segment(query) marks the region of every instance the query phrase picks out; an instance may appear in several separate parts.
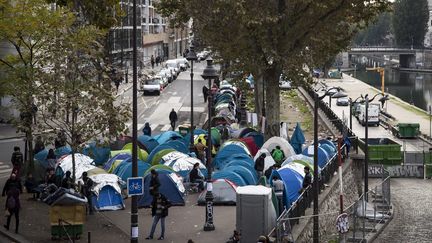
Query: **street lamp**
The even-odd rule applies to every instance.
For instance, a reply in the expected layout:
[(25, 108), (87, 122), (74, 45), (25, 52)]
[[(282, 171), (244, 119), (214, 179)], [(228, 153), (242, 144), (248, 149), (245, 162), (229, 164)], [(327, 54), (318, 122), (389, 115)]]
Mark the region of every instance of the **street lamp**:
[(338, 92), (330, 96), (332, 98), (340, 98), (348, 96), (345, 93), (341, 92), (341, 88), (335, 87), (329, 89), (320, 97), (316, 91), (314, 94), (314, 170), (313, 189), (314, 187), (313, 208), (313, 243), (319, 243), (319, 218), (318, 214), (319, 212), (318, 205), (319, 185), (318, 176), (319, 178), (318, 172), (319, 168), (318, 167), (318, 111), (319, 101), (323, 99), (325, 96), (329, 95), (331, 90), (338, 90)]
[(191, 62), (191, 69), (190, 73), (191, 83), (191, 114), (190, 121), (191, 119), (190, 132), (191, 136), (190, 141), (189, 151), (191, 152), (194, 151), (194, 123), (193, 96), (194, 98), (193, 89), (193, 75), (194, 77), (193, 68), (193, 62), (197, 60), (197, 57), (195, 51), (194, 53), (194, 48), (193, 41), (192, 41), (189, 49), (190, 49), (186, 57), (187, 60)]
[(219, 77), (217, 70), (213, 66), (213, 60), (211, 57), (207, 59), (207, 65), (202, 74), (202, 78), (208, 80), (209, 91), (208, 98), (208, 136), (207, 145), (208, 149), (207, 158), (207, 162), (206, 164), (208, 173), (207, 180), (207, 192), (205, 197), (206, 201), (206, 221), (204, 227), (204, 231), (212, 231), (216, 229), (213, 223), (213, 200), (211, 175), (212, 173), (211, 158), (212, 160), (211, 154), (212, 150), (211, 131), (211, 127), (212, 107), (213, 99), (211, 89), (211, 85), (212, 79), (214, 80)]
[(356, 98), (353, 102), (351, 98), (349, 98), (349, 116), (350, 118), (349, 123), (349, 127), (351, 131), (352, 129), (352, 104), (357, 102), (357, 100), (361, 98), (362, 99), (364, 98), (361, 96), (357, 98)]
[(368, 155), (368, 129), (369, 123), (368, 110), (369, 102), (372, 102), (378, 95), (382, 95), (383, 97), (382, 96), (379, 100), (384, 106), (385, 101), (389, 99), (387, 95), (383, 95), (382, 93), (378, 93), (371, 98), (373, 99), (369, 99), (368, 95), (366, 94), (364, 98), (365, 100), (365, 115), (366, 119), (365, 126), (365, 149), (364, 154), (365, 154), (364, 175), (364, 193), (366, 201), (368, 201), (368, 194), (367, 196), (368, 188), (368, 164), (369, 160)]

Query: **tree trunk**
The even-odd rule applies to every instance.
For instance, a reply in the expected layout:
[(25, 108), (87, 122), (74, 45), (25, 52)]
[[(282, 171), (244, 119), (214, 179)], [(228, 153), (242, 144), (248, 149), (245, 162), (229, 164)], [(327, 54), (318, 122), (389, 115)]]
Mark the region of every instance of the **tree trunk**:
[(255, 112), (257, 115), (260, 128), (262, 125), (262, 119), (261, 119), (263, 115), (262, 111), (263, 109), (263, 100), (264, 96), (263, 89), (263, 77), (261, 73), (257, 73), (255, 77), (254, 92), (255, 108)]
[(33, 150), (34, 152), (33, 145), (33, 132), (30, 124), (29, 131), (27, 134), (28, 150), (29, 154), (28, 155), (27, 172), (31, 172), (32, 174), (34, 171), (34, 159)]
[(268, 139), (274, 136), (280, 136), (280, 96), (279, 83), (279, 79), (281, 72), (281, 68), (275, 64), (271, 65), (265, 71), (266, 95), (265, 100), (266, 119), (265, 139)]

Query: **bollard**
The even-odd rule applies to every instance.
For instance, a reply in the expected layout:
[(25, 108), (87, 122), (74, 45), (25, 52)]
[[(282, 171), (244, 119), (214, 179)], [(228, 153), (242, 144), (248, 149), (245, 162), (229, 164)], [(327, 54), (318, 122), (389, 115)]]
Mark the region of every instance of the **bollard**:
[(88, 243), (91, 243), (91, 233), (92, 232), (88, 231)]
[(426, 180), (427, 174), (427, 164), (424, 164), (424, 180)]

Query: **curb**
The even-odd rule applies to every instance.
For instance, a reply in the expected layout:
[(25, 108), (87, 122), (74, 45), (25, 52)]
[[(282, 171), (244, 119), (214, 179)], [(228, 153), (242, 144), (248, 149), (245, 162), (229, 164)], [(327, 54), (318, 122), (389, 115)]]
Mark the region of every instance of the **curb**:
[(12, 136), (6, 137), (8, 136), (4, 137), (0, 137), (0, 141), (12, 139), (16, 139), (20, 138), (24, 139), (25, 137), (25, 135), (20, 135), (22, 136), (14, 135), (16, 136)]
[(11, 240), (12, 242), (21, 243), (30, 243), (30, 241), (29, 241), (22, 236), (18, 234), (10, 233), (12, 232), (7, 231), (1, 227), (0, 230), (0, 234)]

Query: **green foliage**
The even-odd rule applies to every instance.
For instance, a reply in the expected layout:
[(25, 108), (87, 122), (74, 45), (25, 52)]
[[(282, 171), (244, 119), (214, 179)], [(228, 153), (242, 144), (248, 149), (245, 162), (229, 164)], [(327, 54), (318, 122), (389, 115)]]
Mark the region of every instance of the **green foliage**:
[(424, 37), (427, 32), (429, 16), (428, 0), (418, 0), (414, 1), (408, 0), (397, 0), (394, 4), (394, 8), (393, 27), (397, 44), (401, 46), (423, 46), (424, 42)]
[(382, 44), (386, 44), (387, 36), (393, 33), (391, 24), (392, 18), (392, 12), (385, 12), (380, 15), (373, 24), (358, 33), (354, 39), (354, 43), (358, 45), (364, 45), (366, 44), (376, 46)]

